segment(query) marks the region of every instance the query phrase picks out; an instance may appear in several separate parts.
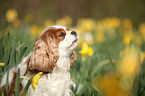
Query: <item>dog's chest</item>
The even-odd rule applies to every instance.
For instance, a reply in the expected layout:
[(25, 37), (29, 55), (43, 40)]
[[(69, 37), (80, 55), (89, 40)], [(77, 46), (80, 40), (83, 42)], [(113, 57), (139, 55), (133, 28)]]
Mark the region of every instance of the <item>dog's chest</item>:
[(60, 70), (56, 70), (46, 76), (42, 76), (39, 81), (37, 88), (35, 89), (35, 93), (32, 89), (32, 87), (29, 91), (29, 96), (69, 96), (70, 94), (70, 86), (72, 82), (70, 78), (70, 73), (68, 71), (64, 71), (59, 69)]

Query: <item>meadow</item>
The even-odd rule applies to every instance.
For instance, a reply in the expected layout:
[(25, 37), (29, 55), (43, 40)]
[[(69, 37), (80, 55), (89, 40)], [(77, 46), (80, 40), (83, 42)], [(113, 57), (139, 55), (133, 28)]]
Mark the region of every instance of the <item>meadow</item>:
[[(144, 70), (145, 66), (145, 23), (141, 23), (138, 28), (134, 28), (132, 21), (128, 18), (120, 19), (116, 17), (107, 17), (103, 19), (99, 20), (95, 20), (90, 18), (82, 18), (78, 19), (76, 25), (72, 24), (73, 20), (69, 16), (65, 16), (56, 21), (48, 20), (44, 21), (42, 25), (37, 25), (33, 23), (33, 16), (29, 13), (25, 18), (21, 19), (18, 18), (18, 14), (16, 10), (11, 9), (7, 11), (7, 12), (5, 17), (1, 18), (0, 25), (0, 83), (5, 72), (9, 72), (9, 69), (13, 67), (18, 65), (24, 57), (28, 55), (30, 51), (32, 51), (35, 40), (40, 35), (43, 30), (49, 26), (58, 24), (64, 26), (68, 26), (70, 30), (74, 30), (78, 33), (79, 37), (79, 43), (76, 49), (77, 53), (77, 59), (74, 63), (71, 69), (71, 76), (72, 80), (77, 84), (75, 88), (72, 87), (72, 95), (75, 96), (144, 96), (145, 94), (144, 87), (145, 89), (145, 76), (144, 78), (145, 72)], [(17, 83), (13, 95), (19, 96), (21, 94), (25, 94), (33, 81), (33, 77), (29, 79), (29, 81), (25, 89), (21, 92), (18, 91), (19, 86), (18, 86), (22, 79), (26, 78), (19, 78), (19, 70), (16, 79)], [(8, 84), (7, 82), (6, 90), (8, 91)], [(0, 94), (3, 96), (3, 90)], [(7, 81), (8, 83), (8, 76)]]

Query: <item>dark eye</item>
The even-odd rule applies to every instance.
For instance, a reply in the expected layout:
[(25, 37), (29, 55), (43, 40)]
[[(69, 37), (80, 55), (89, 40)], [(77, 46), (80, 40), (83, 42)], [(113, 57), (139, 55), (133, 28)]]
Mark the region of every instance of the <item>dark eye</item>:
[(65, 35), (62, 31), (59, 36), (60, 37), (66, 36)]

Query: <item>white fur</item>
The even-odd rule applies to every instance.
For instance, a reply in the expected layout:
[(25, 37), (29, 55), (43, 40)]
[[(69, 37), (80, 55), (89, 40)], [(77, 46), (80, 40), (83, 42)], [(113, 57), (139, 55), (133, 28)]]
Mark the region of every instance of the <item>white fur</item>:
[[(59, 25), (51, 26), (51, 27), (62, 28), (66, 31), (66, 35), (64, 40), (59, 43), (58, 47), (59, 53), (59, 57), (57, 61), (57, 65), (51, 73), (41, 76), (41, 77), (38, 84), (37, 89), (36, 87), (35, 92), (33, 91), (32, 86), (29, 87), (28, 94), (26, 95), (31, 96), (71, 96), (71, 92), (70, 85), (73, 85), (75, 88), (75, 84), (71, 79), (69, 71), (70, 69), (70, 56), (73, 51), (76, 47), (78, 43), (78, 35), (76, 38), (75, 36), (71, 34), (71, 31), (67, 31), (65, 27)], [(22, 60), (22, 63), (18, 65), (19, 66), (15, 69), (20, 69), (20, 75), (23, 76), (26, 71), (27, 67), (26, 61), (31, 57), (32, 53), (30, 51), (30, 54)], [(13, 79), (13, 75), (14, 75), (12, 71), (14, 71), (14, 69), (11, 69), (10, 71), (10, 76), (9, 74), (10, 81), (9, 79), (9, 84), (11, 83)], [(5, 74), (3, 79), (2, 82), (1, 86), (5, 85), (6, 83), (6, 78), (7, 74)], [(28, 80), (24, 79), (23, 78), (22, 83), (23, 88), (25, 88), (26, 84), (27, 84)], [(76, 39), (77, 39), (77, 42), (73, 43)], [(43, 34), (43, 33), (45, 30), (41, 33)], [(28, 72), (27, 77), (29, 74)]]
[[(65, 70), (69, 70), (70, 68), (70, 59), (69, 61), (70, 58), (69, 57), (74, 49), (77, 47), (79, 37), (78, 36), (76, 37), (70, 33), (72, 32), (70, 31), (66, 31), (66, 35), (64, 40), (59, 43), (59, 49), (58, 47), (59, 51), (59, 58), (57, 64), (58, 67)], [(77, 40), (76, 44), (75, 44), (72, 46), (71, 46), (73, 41), (75, 41), (76, 40), (77, 38)]]

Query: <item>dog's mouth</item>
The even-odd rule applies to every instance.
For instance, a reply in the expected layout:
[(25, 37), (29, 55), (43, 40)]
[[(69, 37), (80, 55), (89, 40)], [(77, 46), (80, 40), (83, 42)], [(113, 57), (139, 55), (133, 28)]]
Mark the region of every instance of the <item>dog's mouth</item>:
[(78, 40), (79, 39), (75, 39), (72, 43), (72, 44), (77, 42)]
[(70, 48), (76, 45), (78, 41), (78, 39), (76, 38), (69, 47)]

